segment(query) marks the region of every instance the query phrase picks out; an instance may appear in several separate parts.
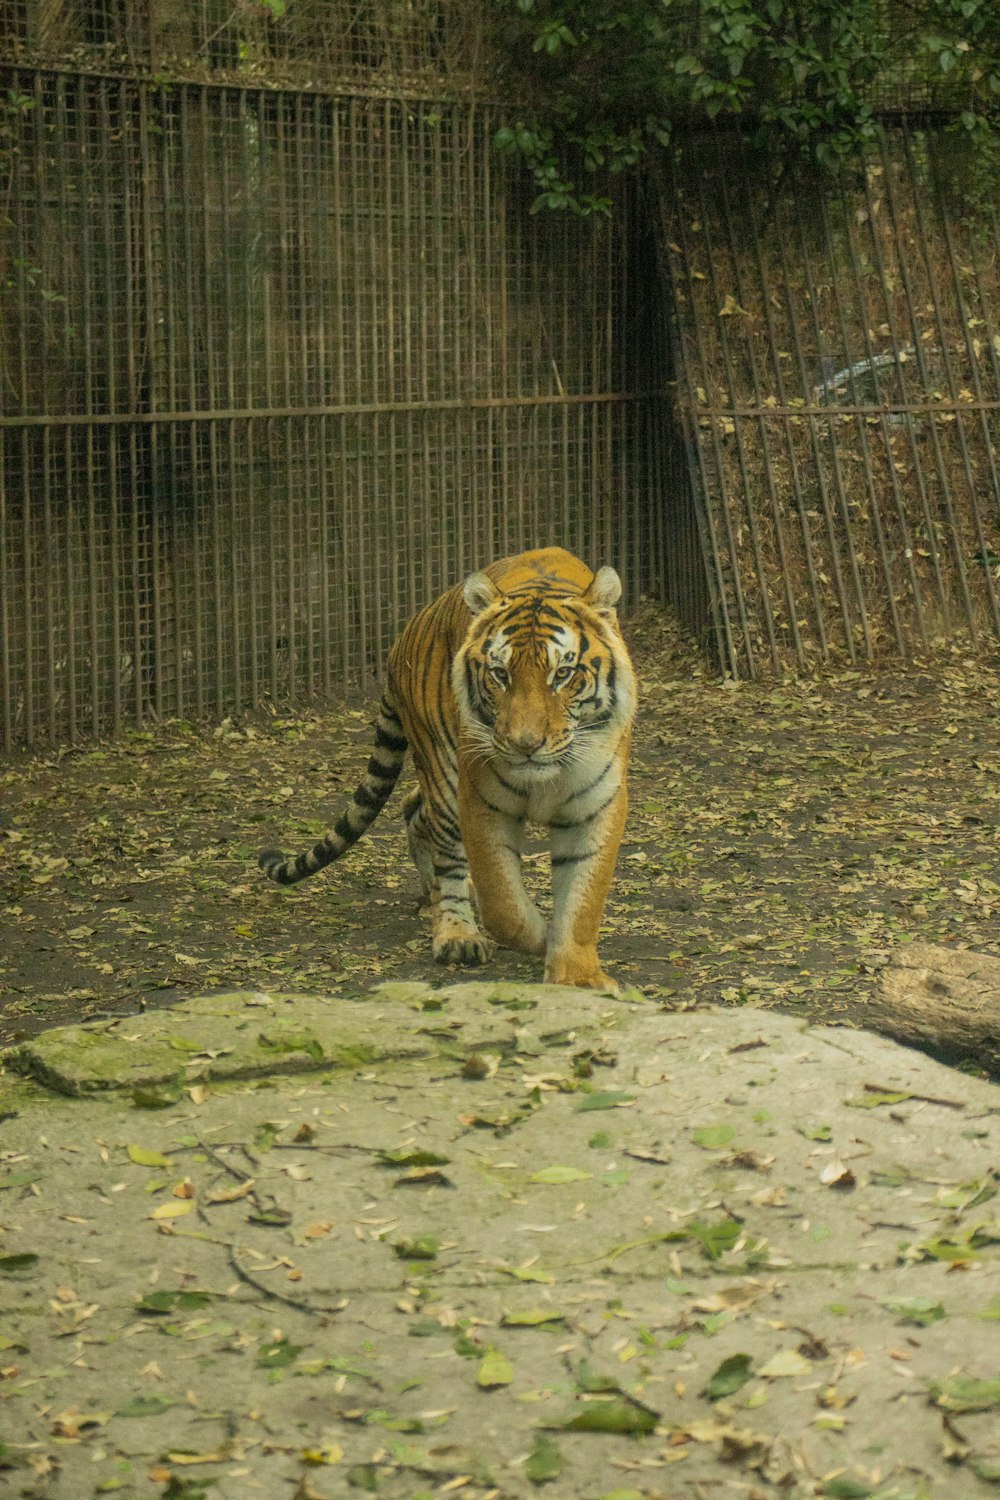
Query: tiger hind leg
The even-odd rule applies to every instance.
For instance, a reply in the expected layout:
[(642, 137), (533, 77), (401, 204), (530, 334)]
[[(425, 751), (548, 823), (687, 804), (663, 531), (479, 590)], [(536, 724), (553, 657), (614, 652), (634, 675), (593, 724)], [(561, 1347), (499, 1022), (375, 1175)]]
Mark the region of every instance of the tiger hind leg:
[(432, 850), (423, 826), (422, 813), (422, 796), (419, 788), (414, 787), (406, 795), (403, 802), (402, 813), (405, 824), (410, 855), (419, 875), (423, 897), (427, 902), (432, 899), (435, 879)]
[(424, 800), (420, 791), (415, 788), (405, 799), (403, 811), (410, 853), (419, 875), (424, 895), (429, 901), (432, 926), (432, 952), (436, 961), (445, 965), (455, 964), (464, 967), (480, 966), (488, 960), (487, 945), (477, 925), (471, 902), (471, 884), (467, 859), (461, 842), (440, 833), (434, 840), (427, 825)]

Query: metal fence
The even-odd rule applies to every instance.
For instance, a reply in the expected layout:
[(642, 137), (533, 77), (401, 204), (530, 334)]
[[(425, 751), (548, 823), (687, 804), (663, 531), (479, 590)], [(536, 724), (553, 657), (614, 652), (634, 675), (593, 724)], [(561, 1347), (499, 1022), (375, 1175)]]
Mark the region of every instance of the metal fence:
[[(94, 735), (165, 716), (215, 716), (249, 704), (317, 701), (376, 676), (402, 619), (468, 570), (523, 546), (557, 542), (622, 570), (630, 598), (655, 585), (663, 528), (650, 530), (650, 494), (664, 468), (659, 412), (647, 386), (651, 275), (636, 275), (638, 249), (627, 207), (611, 224), (531, 214), (529, 185), (491, 147), (497, 112), (479, 101), (466, 38), (461, 75), (439, 5), (300, 4), (278, 23), (244, 10), (170, 0), (131, 13), (109, 6), (15, 5), (24, 37), (6, 56), (33, 54), (31, 65), (4, 66), (0, 177), (3, 248), (0, 354), (3, 395), (0, 514), (0, 730), (7, 746)], [(172, 76), (145, 72), (167, 48)]]
[(1000, 253), (995, 222), (980, 210), (971, 220), (962, 214), (960, 146), (949, 133), (896, 129), (865, 166), (834, 184), (769, 182), (769, 167), (728, 133), (688, 140), (664, 165), (660, 202), (661, 262), (675, 317), (679, 415), (687, 437), (720, 661), (736, 676), (931, 652), (943, 643), (995, 646), (1000, 620)]
[(731, 133), (687, 134), (663, 162), (655, 199), (622, 196), (612, 222), (530, 212), (531, 187), (490, 142), (501, 112), (488, 34), (460, 0), (298, 0), (283, 12), (205, 0), (0, 0), (0, 744), (55, 743), (172, 716), (208, 718), (260, 703), (303, 704), (371, 683), (403, 618), (470, 569), (520, 547), (556, 541), (622, 570), (629, 601), (656, 593), (713, 642), (722, 668), (740, 677), (994, 641), (1000, 629), (999, 258), (995, 224), (956, 211), (948, 135), (898, 129), (862, 175), (822, 186), (777, 181)]

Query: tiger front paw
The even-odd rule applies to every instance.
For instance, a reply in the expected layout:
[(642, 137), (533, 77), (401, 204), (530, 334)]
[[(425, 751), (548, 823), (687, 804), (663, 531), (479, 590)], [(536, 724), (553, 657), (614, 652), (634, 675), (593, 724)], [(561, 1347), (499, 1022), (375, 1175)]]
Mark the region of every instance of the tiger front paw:
[(595, 950), (582, 950), (581, 949), (547, 954), (544, 975), (544, 983), (587, 988), (617, 996), (621, 993), (619, 984), (602, 970)]
[(461, 967), (479, 967), (486, 963), (489, 955), (486, 941), (476, 928), (471, 928), (448, 922), (433, 934), (432, 950), (435, 961), (443, 965), (455, 965)]

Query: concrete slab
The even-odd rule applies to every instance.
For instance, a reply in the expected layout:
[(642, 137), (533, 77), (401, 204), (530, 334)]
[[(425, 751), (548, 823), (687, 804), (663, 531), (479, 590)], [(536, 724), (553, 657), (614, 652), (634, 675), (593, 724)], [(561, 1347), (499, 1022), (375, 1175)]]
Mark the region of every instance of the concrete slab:
[[(1000, 1470), (1000, 1226), (996, 1208), (1000, 1091), (881, 1038), (753, 1010), (668, 1012), (653, 1004), (528, 987), (475, 985), (380, 994), (308, 1012), (289, 996), (253, 1006), (229, 996), (155, 1018), (169, 1035), (256, 1069), (222, 1080), (171, 1073), (181, 1099), (167, 1109), (138, 1109), (99, 1078), (134, 1087), (127, 1022), (49, 1041), (36, 1070), (78, 1093), (73, 1099), (7, 1075), (0, 1169), (0, 1365), (7, 1408), (0, 1486), (16, 1497), (165, 1496), (417, 1497), (694, 1500), (880, 1496), (882, 1500), (960, 1500), (994, 1493)], [(304, 1048), (313, 1071), (289, 1077), (286, 1052), (260, 1058), (259, 1033), (278, 1024), (320, 1036), (323, 1056)], [(355, 1023), (371, 1055), (333, 1057)], [(165, 1039), (142, 1032), (140, 1066)]]

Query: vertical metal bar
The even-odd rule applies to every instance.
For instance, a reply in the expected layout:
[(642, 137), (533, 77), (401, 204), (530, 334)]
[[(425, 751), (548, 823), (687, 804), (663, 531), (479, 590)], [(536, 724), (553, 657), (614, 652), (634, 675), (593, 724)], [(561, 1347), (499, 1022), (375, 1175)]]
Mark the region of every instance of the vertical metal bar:
[[(352, 207), (350, 253), (352, 266), (358, 268), (373, 252), (372, 235), (364, 236), (359, 218), (362, 205), (369, 226), (372, 212), (371, 184), (359, 161), (362, 125), (367, 122), (367, 110), (355, 96), (349, 105), (349, 190)], [(376, 400), (378, 388), (377, 360), (367, 338), (362, 311), (362, 280), (356, 270), (351, 284), (353, 313), (352, 326), (355, 365), (353, 387), (355, 400), (362, 400), (364, 391), (370, 392), (369, 399)], [(348, 431), (353, 441), (356, 454), (352, 484), (349, 491), (354, 497), (354, 516), (348, 510), (346, 530), (348, 537), (364, 537), (366, 532), (365, 485), (365, 464), (373, 467), (370, 447), (366, 450), (366, 418), (349, 419)], [(360, 664), (368, 660), (368, 584), (365, 556), (357, 560), (355, 661)], [(371, 359), (370, 385), (366, 385), (365, 352)], [(369, 314), (371, 336), (374, 341), (376, 318)], [(368, 259), (374, 274), (379, 261)]]
[[(678, 390), (684, 394), (677, 411), (699, 540), (702, 551), (710, 615), (714, 629), (720, 669), (737, 678), (740, 674), (739, 653), (728, 608), (724, 564), (712, 512), (710, 483), (705, 450), (698, 438), (694, 410), (697, 399), (696, 377), (689, 362), (683, 311), (685, 304), (697, 338), (693, 282), (690, 253), (683, 241), (683, 215), (685, 207), (678, 178), (678, 165), (673, 153), (666, 156), (664, 168), (657, 178), (657, 245), (664, 276), (668, 279), (672, 340), (672, 365), (678, 377)], [(685, 164), (690, 173), (690, 161)]]
[[(213, 148), (219, 116), (211, 107), (208, 87), (201, 85), (197, 93), (196, 137), (199, 174), (199, 212), (200, 220), (196, 262), (200, 272), (197, 281), (202, 288), (199, 325), (203, 331), (204, 367), (203, 405), (208, 411), (215, 407), (218, 396), (216, 345), (220, 328), (214, 280), (218, 246), (224, 261), (227, 247), (220, 247), (215, 223), (217, 194), (212, 187), (218, 151)], [(211, 572), (210, 589), (214, 668), (214, 709), (217, 714), (224, 712), (227, 702), (225, 618), (223, 559), (225, 555), (222, 506), (220, 492), (220, 448), (218, 422), (209, 421), (205, 424), (208, 450), (208, 482), (210, 493), (210, 544)]]
[[(412, 183), (412, 152), (419, 149), (423, 131), (421, 115), (401, 105), (401, 133), (397, 183), (399, 199), (400, 251), (402, 266), (401, 291), (401, 332), (402, 390), (405, 401), (420, 400), (420, 382), (413, 337), (415, 316), (414, 295), (419, 296), (419, 287), (413, 286), (422, 261), (416, 248), (420, 238), (412, 233), (417, 212)], [(392, 484), (398, 484), (396, 438), (402, 428), (404, 449), (403, 526), (400, 536), (402, 547), (393, 571), (394, 590), (392, 604), (394, 627), (398, 628), (404, 616), (412, 613), (416, 604), (415, 571), (415, 548), (411, 542), (417, 491), (413, 460), (414, 424), (409, 412), (393, 424)]]
[[(33, 501), (33, 477), (31, 467), (31, 432), (25, 427), (21, 432), (21, 496), (22, 532), (21, 539), (24, 648), (23, 689), (24, 712), (23, 721), (25, 743), (30, 747), (36, 743), (38, 735), (35, 671), (36, 598), (37, 594), (34, 564), (35, 516)], [(37, 435), (38, 447), (43, 450), (45, 431), (44, 427)]]
[[(298, 402), (304, 406), (317, 400), (311, 376), (311, 343), (313, 326), (322, 322), (322, 283), (316, 278), (316, 265), (308, 233), (307, 204), (308, 188), (305, 161), (306, 146), (313, 140), (314, 113), (312, 108), (307, 116), (304, 96), (298, 92), (295, 96), (294, 151), (296, 237), (298, 260), (298, 301), (293, 310), (299, 323), (298, 362), (295, 384)], [(322, 650), (319, 615), (324, 611), (316, 590), (316, 549), (318, 492), (311, 480), (312, 466), (317, 456), (312, 421), (308, 416), (303, 418), (300, 479), (303, 489), (303, 525), (305, 556), (298, 570), (307, 585), (303, 604), (305, 615), (302, 633), (305, 652), (305, 691), (310, 699), (316, 698), (321, 674)], [(316, 198), (318, 184), (313, 183), (313, 194)]]
[[(77, 739), (77, 609), (75, 555), (78, 532), (72, 429), (67, 425), (62, 428), (59, 459), (56, 441), (51, 445), (46, 471), (46, 556), (48, 623), (50, 741), (56, 740), (56, 682), (61, 675), (64, 685), (64, 705), (59, 732), (73, 740)], [(67, 93), (71, 84), (62, 78), (57, 85), (59, 158), (57, 167), (59, 240), (64, 246), (77, 241), (69, 197), (71, 172), (76, 176), (77, 202), (85, 195), (85, 161), (88, 112), (84, 80), (75, 80), (73, 117), (71, 125)], [(61, 277), (63, 321), (68, 325), (72, 307), (80, 307), (71, 278), (70, 256), (62, 256)], [(53, 516), (49, 503), (49, 464), (59, 464), (63, 504)], [(62, 343), (64, 354), (64, 399), (76, 409), (82, 404), (78, 390), (70, 390), (69, 352), (74, 345), (68, 337)], [(60, 634), (60, 614), (64, 632), (62, 660), (56, 661), (55, 654)], [(102, 103), (106, 100), (106, 85), (99, 85)]]
[[(871, 659), (874, 650), (860, 568), (854, 541), (854, 526), (847, 486), (844, 480), (836, 432), (837, 419), (833, 415), (824, 423), (834, 487), (858, 618), (854, 620), (845, 594), (845, 625), (849, 638), (848, 649), (853, 663), (855, 659), (855, 634), (859, 627), (863, 638), (865, 658)], [(806, 242), (804, 217), (799, 213), (793, 213), (798, 236), (799, 258), (806, 275), (806, 309), (800, 309), (794, 292), (784, 236), (780, 233), (776, 236), (784, 283), (787, 289), (788, 320), (803, 397), (808, 398), (814, 383), (807, 369), (801, 331), (806, 325), (807, 308), (818, 357), (824, 343), (819, 318), (819, 291), (812, 272), (813, 257)], [(819, 423), (824, 420), (813, 416), (810, 420), (817, 474), (826, 505), (826, 483), (819, 434)], [(830, 545), (834, 555), (839, 555), (833, 532)]]
[(256, 436), (256, 425), (254, 417), (248, 417), (243, 424), (244, 441), (246, 457), (246, 501), (247, 509), (246, 558), (247, 577), (250, 582), (252, 594), (248, 607), (249, 635), (249, 673), (248, 694), (251, 705), (255, 708), (259, 707), (262, 698), (259, 615), (257, 604), (257, 590), (252, 583), (263, 573), (258, 532), (259, 518), (263, 507), (258, 498), (256, 475), (257, 467), (255, 454)]
[[(331, 103), (330, 184), (329, 237), (333, 248), (332, 269), (333, 302), (331, 312), (336, 400), (347, 401), (347, 379), (346, 348), (349, 336), (344, 301), (344, 242), (346, 231), (346, 198), (349, 191), (349, 179), (345, 175), (346, 150), (344, 140), (344, 104), (339, 98)], [(346, 692), (349, 680), (350, 602), (345, 560), (347, 547), (346, 417), (327, 418), (332, 486), (332, 534), (337, 553), (334, 584), (338, 602), (338, 648), (341, 687)]]
[[(928, 640), (920, 588), (914, 563), (913, 542), (905, 500), (902, 494), (895, 464), (894, 447), (887, 417), (882, 415), (879, 422), (901, 543), (897, 553), (901, 550), (909, 579), (913, 606), (921, 642), (926, 645)], [(873, 201), (870, 176), (867, 170), (862, 177), (867, 211), (867, 222), (875, 261), (885, 302), (887, 321), (895, 347), (902, 355), (906, 347), (899, 335), (897, 314), (890, 293), (890, 275), (886, 264), (877, 222), (881, 206)], [(907, 398), (906, 360), (901, 358), (896, 363), (904, 404)], [(898, 257), (897, 264), (905, 288), (906, 284), (906, 254)], [(918, 341), (918, 332), (912, 317), (911, 303), (911, 331), (914, 341)], [(866, 445), (865, 457), (868, 464), (868, 450)]]
[(57, 736), (57, 702), (55, 653), (58, 636), (58, 623), (55, 613), (55, 603), (61, 591), (61, 582), (56, 571), (56, 560), (62, 556), (63, 549), (57, 546), (53, 531), (52, 496), (52, 429), (47, 423), (42, 430), (42, 534), (44, 542), (41, 569), (45, 584), (44, 616), (45, 624), (43, 643), (45, 662), (47, 737), (49, 743), (55, 743)]
[[(770, 454), (770, 430), (766, 417), (757, 418), (766, 487), (771, 513), (789, 631), (799, 666), (809, 665), (799, 630), (797, 601), (793, 589), (780, 507)], [(786, 421), (785, 433), (802, 539), (809, 588), (822, 658), (829, 660), (829, 646), (810, 534), (805, 496), (799, 483), (793, 431)], [(754, 253), (759, 280), (759, 305), (763, 310), (772, 358), (772, 367), (781, 403), (785, 405), (767, 278), (765, 274), (756, 219), (755, 184), (744, 195), (743, 222), (750, 227), (750, 243)], [(717, 149), (717, 176), (720, 202), (728, 239), (733, 251), (734, 294), (740, 308), (750, 301), (745, 285), (731, 205), (727, 171)], [(744, 340), (754, 406), (761, 407), (764, 389), (757, 361), (756, 340), (751, 329)], [(754, 509), (754, 496), (748, 492), (747, 503), (749, 511)], [(736, 417), (733, 421), (738, 424), (744, 419)], [(738, 393), (731, 388), (734, 401)]]
[[(733, 419), (733, 432), (742, 491), (741, 510), (749, 539), (756, 580), (756, 589), (772, 665), (779, 670), (781, 659), (770, 602), (767, 573), (763, 559), (761, 538), (754, 506), (755, 486), (751, 478), (741, 420)], [(718, 275), (719, 255), (713, 241), (712, 229), (713, 211), (705, 196), (706, 170), (695, 174), (699, 195), (701, 231), (706, 248), (707, 284), (711, 291), (712, 304), (718, 313), (725, 301)], [(729, 402), (738, 400), (738, 386), (725, 321), (721, 316), (716, 318), (719, 326), (719, 343)], [(735, 248), (731, 244), (727, 249), (731, 260), (736, 261)], [(719, 418), (711, 417), (713, 430), (717, 430)], [(739, 552), (734, 555), (734, 566), (740, 567)]]
[[(949, 214), (943, 201), (939, 173), (932, 172), (940, 226), (954, 285), (958, 320), (962, 329), (973, 387), (980, 402), (984, 395), (978, 367), (978, 361), (970, 336), (964, 295)], [(1000, 610), (991, 567), (988, 562), (990, 549), (977, 496), (978, 485), (966, 442), (963, 416), (959, 413), (955, 419), (968, 489), (970, 507), (979, 546), (983, 578), (989, 600), (994, 630), (1000, 633)], [(994, 443), (985, 408), (980, 407), (978, 414), (995, 507), (1000, 506), (1000, 485), (994, 455)], [(914, 193), (915, 205), (923, 254), (927, 256), (928, 241), (919, 194)], [(943, 354), (950, 373), (950, 358), (947, 347), (943, 345)]]
[[(241, 557), (245, 555), (247, 539), (241, 519), (241, 500), (246, 505), (246, 473), (240, 473), (236, 437), (238, 419), (231, 416), (226, 419), (226, 472), (228, 548), (228, 585), (230, 612), (229, 680), (227, 686), (227, 700), (224, 707), (239, 706), (245, 701), (246, 692), (243, 669), (242, 603), (248, 591), (252, 590), (252, 579), (241, 576)], [(229, 240), (225, 240), (224, 254), (228, 253)], [(227, 320), (231, 310), (227, 301)], [(247, 513), (247, 531), (251, 523)], [(246, 429), (241, 421), (240, 430)]]
[[(722, 553), (718, 545), (706, 451), (698, 431), (698, 375), (707, 382), (710, 368), (703, 340), (691, 248), (685, 229), (684, 217), (688, 207), (677, 182), (676, 162), (671, 162), (671, 200), (674, 210), (673, 227), (681, 252), (680, 259), (685, 279), (683, 298), (690, 310), (690, 327), (696, 354), (696, 371), (691, 371), (684, 328), (679, 323), (677, 342), (678, 368), (681, 373), (687, 399), (687, 408), (683, 415), (689, 425), (687, 435), (697, 457), (702, 484), (703, 512), (708, 526), (717, 590), (717, 601), (722, 618), (729, 670), (736, 679), (742, 675), (729, 620), (726, 579)], [(722, 529), (728, 550), (729, 578), (736, 608), (748, 676), (756, 676), (756, 653), (750, 629), (727, 490), (717, 428), (710, 422), (713, 464), (718, 481)], [(689, 149), (684, 160), (688, 179), (700, 170), (696, 152)], [(675, 290), (679, 318), (682, 301)]]
[(13, 519), (8, 508), (8, 477), (7, 460), (9, 439), (4, 431), (0, 436), (0, 710), (2, 714), (0, 748), (10, 753), (13, 746), (14, 730), (14, 677), (15, 669), (14, 646), (9, 607), (9, 599), (14, 587), (12, 561)]
[[(89, 423), (81, 434), (85, 453), (84, 470), (88, 590), (87, 605), (88, 636), (90, 660), (90, 736), (98, 738), (107, 716), (107, 709), (101, 689), (104, 648), (100, 632), (99, 599), (105, 584), (102, 553), (99, 543), (99, 529), (106, 516), (102, 516), (98, 508), (97, 463), (95, 457), (95, 430)], [(89, 246), (90, 220), (88, 214), (81, 226), (81, 243)], [(106, 449), (106, 434), (100, 439)], [(109, 557), (113, 552), (113, 546), (106, 551)], [(88, 315), (86, 310), (82, 316), (86, 320)], [(86, 267), (82, 273), (87, 276)]]
[[(231, 160), (242, 121), (241, 96), (220, 95), (217, 100), (214, 125), (219, 138), (220, 204), (219, 234), (216, 241), (222, 268), (222, 321), (224, 326), (223, 391), (221, 398), (230, 411), (236, 406), (236, 341), (233, 333), (238, 319), (232, 261), (242, 243), (230, 212), (237, 195), (232, 181)], [(226, 426), (227, 499), (229, 624), (230, 628), (230, 664), (229, 701), (237, 706), (245, 701), (243, 624), (247, 616), (246, 602), (252, 594), (252, 579), (241, 577), (240, 558), (246, 554), (253, 517), (245, 511), (247, 472), (239, 473), (236, 419), (228, 418)], [(243, 246), (242, 262), (248, 261), (247, 246)]]
[[(874, 485), (863, 417), (858, 417), (855, 428), (861, 447), (866, 486), (885, 587), (886, 600), (898, 651), (902, 655), (908, 654), (895, 599), (884, 526), (876, 490)], [(829, 218), (827, 197), (820, 197), (820, 217), (831, 273), (832, 288), (841, 328), (845, 335), (849, 326), (840, 292), (840, 280), (836, 273), (837, 261)], [(865, 313), (863, 283), (852, 239), (849, 230), (844, 237), (848, 260), (853, 279), (856, 304), (859, 310), (866, 357), (871, 362), (873, 354)], [(852, 392), (858, 400), (852, 377)], [(877, 367), (874, 367), (874, 377), (877, 385)]]
[(311, 231), (313, 236), (316, 273), (316, 316), (313, 331), (312, 357), (316, 365), (316, 399), (323, 406), (332, 400), (329, 364), (336, 339), (330, 313), (331, 269), (330, 244), (335, 228), (331, 214), (330, 179), (337, 169), (332, 157), (332, 123), (328, 123), (336, 112), (332, 99), (313, 99), (313, 124), (311, 165), (313, 178), (312, 200), (314, 213)]
[[(928, 399), (929, 376), (919, 324), (916, 293), (911, 266), (911, 242), (904, 229), (903, 216), (893, 184), (893, 159), (883, 142), (881, 148), (881, 159), (890, 226), (895, 242), (896, 258), (912, 337), (922, 399)], [(950, 607), (944, 576), (941, 569), (934, 521), (931, 511), (913, 416), (908, 414), (903, 417), (928, 545), (936, 587), (938, 605), (945, 628), (950, 630)], [(919, 196), (919, 188), (911, 173), (910, 189), (915, 203)], [(905, 370), (900, 366), (900, 382), (905, 401), (907, 383)], [(872, 215), (872, 234), (878, 232)], [(895, 466), (891, 462), (891, 467), (895, 476)]]
[[(175, 326), (183, 331), (183, 366), (180, 359), (173, 399), (186, 399), (189, 411), (199, 409), (196, 350), (195, 232), (191, 220), (191, 208), (199, 202), (192, 160), (191, 88), (182, 84), (177, 91), (177, 115), (178, 157), (172, 189), (179, 207), (180, 225), (180, 278), (182, 282), (182, 303), (176, 314)], [(189, 496), (192, 555), (190, 604), (193, 653), (194, 712), (201, 718), (206, 712), (206, 683), (207, 659), (204, 622), (202, 563), (207, 540), (203, 494), (203, 458), (201, 448), (201, 424), (191, 421), (171, 429), (175, 437), (183, 430), (186, 450), (189, 456), (190, 490)]]
[[(811, 450), (826, 528), (831, 568), (843, 625), (846, 650), (853, 664), (857, 659), (852, 616), (845, 586), (836, 531), (836, 513), (830, 499), (825, 473), (817, 419), (811, 416), (807, 423)], [(784, 225), (773, 236), (780, 266), (787, 325), (798, 371), (803, 399), (808, 399), (811, 385), (807, 374), (799, 327), (800, 321), (785, 245)], [(862, 629), (868, 643), (868, 625), (852, 536), (849, 513), (832, 429), (828, 423), (828, 434), (831, 439), (833, 476)], [(749, 193), (747, 197), (751, 207), (751, 223), (760, 266), (762, 297), (772, 349), (774, 353), (773, 367), (780, 405), (787, 408), (788, 400), (779, 356), (780, 342), (773, 320), (770, 289), (766, 281), (759, 249), (760, 233), (755, 194)], [(812, 311), (817, 350), (820, 346), (820, 333), (816, 311), (816, 297), (811, 282), (810, 259), (804, 243), (800, 239), (802, 264), (809, 282), (809, 305)], [(805, 504), (794, 445), (794, 435), (789, 431), (787, 435), (794, 488), (799, 505)], [(796, 215), (800, 233), (802, 228), (802, 215)]]
[[(155, 97), (150, 89), (139, 86), (137, 100), (139, 182), (138, 187), (141, 243), (137, 241), (136, 256), (143, 297), (143, 357), (141, 364), (144, 390), (135, 392), (136, 407), (143, 403), (155, 412), (161, 399), (161, 353), (158, 314), (174, 276), (163, 243), (157, 252), (154, 226), (156, 173), (151, 156), (154, 97), (160, 100), (157, 140), (164, 143), (162, 90)], [(165, 434), (156, 422), (149, 430), (149, 504), (154, 542), (154, 632), (157, 656), (157, 712), (180, 714), (179, 685), (182, 670), (180, 644), (176, 637), (179, 615), (178, 582), (173, 573), (174, 559), (169, 548), (160, 546), (162, 532), (177, 519), (173, 516), (165, 521), (161, 482), (164, 471), (170, 469), (169, 450), (164, 451)], [(120, 711), (117, 678), (119, 670), (118, 599), (116, 590), (111, 597), (116, 682), (113, 689), (115, 719)], [(169, 591), (171, 639), (168, 647), (163, 617), (162, 589), (165, 582)], [(168, 704), (165, 696), (164, 654), (168, 654), (173, 688)], [(167, 207), (161, 198), (162, 212), (157, 217), (164, 231)], [(168, 153), (161, 143), (160, 154), (164, 159)], [(173, 338), (169, 327), (165, 337)]]

